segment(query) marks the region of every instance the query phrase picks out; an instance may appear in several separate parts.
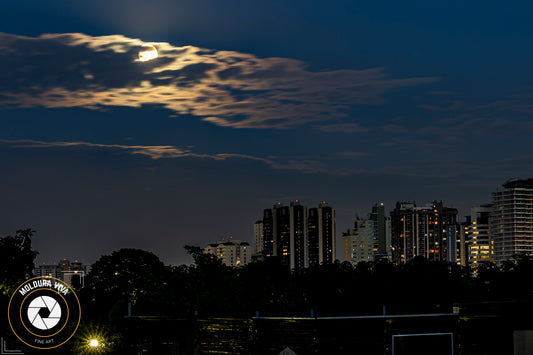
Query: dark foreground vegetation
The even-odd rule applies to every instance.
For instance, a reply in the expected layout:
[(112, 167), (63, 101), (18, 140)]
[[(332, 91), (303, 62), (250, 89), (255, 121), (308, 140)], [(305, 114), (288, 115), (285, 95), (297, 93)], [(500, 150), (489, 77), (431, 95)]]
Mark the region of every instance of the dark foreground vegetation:
[(129, 302), (135, 315), (197, 316), (226, 317), (277, 316), (323, 316), (393, 314), (428, 313), (450, 313), (454, 304), (474, 302), (531, 301), (533, 294), (533, 261), (526, 257), (519, 257), (500, 268), (490, 265), (480, 268), (474, 278), (468, 269), (452, 264), (427, 262), (424, 258), (418, 258), (405, 265), (395, 266), (388, 262), (361, 263), (354, 267), (348, 263), (339, 263), (312, 268), (296, 273), (283, 269), (275, 259), (250, 264), (240, 268), (228, 268), (213, 256), (203, 254), (199, 248), (187, 247), (196, 262), (190, 266), (165, 266), (155, 255), (141, 250), (123, 249), (102, 257), (92, 266), (84, 289), (79, 291), (87, 308), (90, 303), (92, 320), (98, 320), (124, 316)]
[[(82, 308), (83, 319), (78, 334), (97, 328), (101, 334), (108, 334), (108, 350), (125, 346), (123, 338), (135, 335), (136, 319), (181, 319), (185, 322), (196, 322), (200, 319), (219, 318), (248, 319), (255, 317), (311, 317), (393, 315), (441, 313), (452, 313), (456, 307), (475, 311), (477, 305), (519, 305), (512, 309), (529, 310), (533, 304), (533, 260), (526, 256), (519, 256), (499, 268), (491, 264), (480, 267), (474, 277), (470, 269), (453, 264), (429, 262), (423, 258), (418, 258), (404, 265), (396, 266), (388, 262), (362, 263), (354, 266), (346, 262), (312, 268), (296, 273), (283, 269), (275, 259), (252, 263), (240, 268), (228, 268), (213, 256), (204, 254), (199, 247), (185, 246), (194, 259), (194, 265), (167, 266), (163, 264), (155, 254), (137, 249), (122, 249), (101, 257), (91, 266), (83, 288), (76, 289)], [(11, 292), (31, 273), (36, 252), (31, 249), (32, 230), (22, 230), (11, 236), (0, 238), (0, 280), (2, 309), (6, 309)], [(81, 338), (71, 342), (69, 346), (80, 353)], [(192, 329), (180, 323), (181, 335)], [(9, 328), (3, 323), (1, 336), (9, 333)], [(126, 318), (129, 308), (134, 318)]]

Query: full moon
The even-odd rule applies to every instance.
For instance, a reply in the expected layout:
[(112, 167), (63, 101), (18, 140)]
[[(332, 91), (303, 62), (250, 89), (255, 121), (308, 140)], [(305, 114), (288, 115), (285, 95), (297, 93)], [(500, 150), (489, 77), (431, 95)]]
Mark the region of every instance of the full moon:
[(149, 61), (157, 58), (158, 57), (158, 53), (156, 48), (151, 44), (145, 44), (141, 46), (145, 48), (139, 52), (139, 59), (142, 63), (143, 62)]

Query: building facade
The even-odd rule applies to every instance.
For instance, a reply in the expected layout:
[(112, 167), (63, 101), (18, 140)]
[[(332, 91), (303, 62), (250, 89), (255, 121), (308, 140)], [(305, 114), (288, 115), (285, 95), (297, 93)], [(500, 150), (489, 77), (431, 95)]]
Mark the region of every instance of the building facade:
[(459, 257), (458, 264), (467, 268), (468, 264), (468, 243), (470, 220), (468, 215), (467, 217), (467, 221), (459, 223), (457, 226), (458, 230), (457, 235), (459, 239)]
[(494, 249), (494, 262), (499, 266), (503, 261), (511, 259), (514, 255), (524, 253), (524, 254), (533, 255), (533, 178), (527, 179), (511, 179), (503, 184), (503, 189), (495, 191), (492, 195), (493, 205), (489, 220), (489, 229)]
[(493, 261), (493, 248), (489, 230), (489, 217), (492, 210), (492, 205), (482, 205), (484, 206), (475, 207), (471, 209), (467, 233), (469, 239), (467, 240), (468, 252), (468, 265), (474, 268), (476, 268), (482, 265)]
[(385, 217), (384, 204), (378, 204), (372, 207), (372, 212), (368, 214), (368, 218), (363, 220), (357, 219), (354, 223), (354, 227), (343, 234), (344, 254), (344, 261), (348, 261), (355, 265), (360, 262), (366, 262), (389, 258), (390, 248), (390, 218)]
[(249, 243), (238, 240), (231, 240), (221, 240), (208, 245), (204, 248), (204, 252), (215, 256), (221, 259), (222, 263), (230, 267), (236, 267), (243, 266), (249, 263), (251, 260), (252, 251)]
[(33, 275), (37, 277), (41, 277), (46, 276), (57, 278), (62, 280), (62, 270), (60, 269), (58, 264), (42, 264), (33, 270)]
[(376, 248), (376, 257), (385, 259), (388, 258), (390, 247), (390, 219), (385, 216), (385, 208), (383, 203), (373, 205), (372, 211), (369, 215), (369, 219), (372, 220), (376, 238), (377, 243)]
[(263, 249), (263, 222), (264, 221), (260, 220), (254, 223), (254, 253), (261, 253)]
[(336, 258), (336, 215), (335, 208), (330, 206), (325, 201), (319, 204), (318, 208), (310, 208), (309, 211), (308, 225), (309, 241), (309, 266), (324, 264), (333, 264)]
[(280, 203), (274, 205), (272, 209), (268, 209), (264, 210), (262, 223), (263, 229), (263, 253), (264, 257), (278, 257), (282, 265), (291, 270), (300, 270), (308, 267), (308, 244), (307, 221), (307, 208), (297, 201), (293, 201), (289, 206), (285, 206)]
[(407, 262), (418, 256), (422, 256), (431, 261), (456, 262), (456, 250), (449, 252), (450, 245), (455, 246), (457, 233), (455, 228), (447, 228), (450, 226), (456, 226), (457, 222), (457, 209), (443, 206), (442, 202), (435, 202), (418, 208), (415, 203), (402, 203), (398, 202), (394, 210), (390, 212), (391, 218), (391, 229), (392, 261), (396, 264), (402, 264)]
[(43, 276), (47, 276), (56, 278), (62, 280), (72, 287), (84, 287), (84, 280), (87, 270), (86, 265), (76, 260), (75, 261), (71, 261), (67, 259), (63, 259), (56, 264), (46, 264), (40, 265), (33, 270), (33, 275), (38, 277)]
[(262, 226), (263, 228), (263, 242), (262, 253), (265, 258), (274, 256), (274, 225), (275, 213), (274, 213), (276, 205), (271, 209), (265, 209), (263, 212)]
[[(262, 229), (262, 254), (263, 258), (277, 257), (282, 265), (291, 270), (302, 270), (310, 266), (334, 262), (336, 250), (336, 224), (335, 209), (323, 201), (317, 208), (308, 208), (296, 201), (287, 206), (278, 203), (271, 208), (263, 210)], [(258, 221), (254, 225), (254, 233), (258, 235)]]

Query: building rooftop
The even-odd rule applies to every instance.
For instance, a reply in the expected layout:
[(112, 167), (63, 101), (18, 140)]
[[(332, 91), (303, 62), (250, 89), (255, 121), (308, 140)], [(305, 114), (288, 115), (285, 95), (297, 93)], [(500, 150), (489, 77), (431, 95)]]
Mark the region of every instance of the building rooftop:
[(504, 189), (505, 188), (532, 188), (533, 190), (533, 178), (512, 178), (514, 179), (510, 179), (503, 184)]

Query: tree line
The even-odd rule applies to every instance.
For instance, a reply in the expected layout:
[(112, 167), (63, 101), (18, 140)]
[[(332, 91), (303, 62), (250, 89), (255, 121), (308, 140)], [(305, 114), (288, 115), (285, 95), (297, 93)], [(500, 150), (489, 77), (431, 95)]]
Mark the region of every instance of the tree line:
[[(490, 264), (481, 265), (474, 276), (470, 269), (454, 264), (430, 262), (420, 256), (403, 265), (394, 265), (388, 261), (363, 262), (354, 266), (348, 262), (341, 262), (309, 268), (299, 272), (292, 272), (283, 268), (275, 258), (248, 264), (239, 268), (227, 267), (215, 256), (203, 253), (202, 247), (184, 246), (194, 260), (194, 265), (167, 266), (153, 253), (138, 249), (121, 249), (101, 257), (91, 266), (83, 287), (77, 291), (86, 321), (97, 322), (104, 321), (117, 322), (124, 318), (130, 309), (132, 314), (169, 317), (219, 317), (286, 316), (292, 317), (393, 314), (428, 313), (450, 313), (455, 304), (481, 302), (531, 302), (533, 295), (533, 258), (523, 255), (517, 256), (500, 267)], [(2, 291), (3, 303), (7, 304), (10, 292), (30, 275), (37, 252), (31, 249), (31, 238), (34, 231), (26, 229), (0, 239), (0, 286)]]

